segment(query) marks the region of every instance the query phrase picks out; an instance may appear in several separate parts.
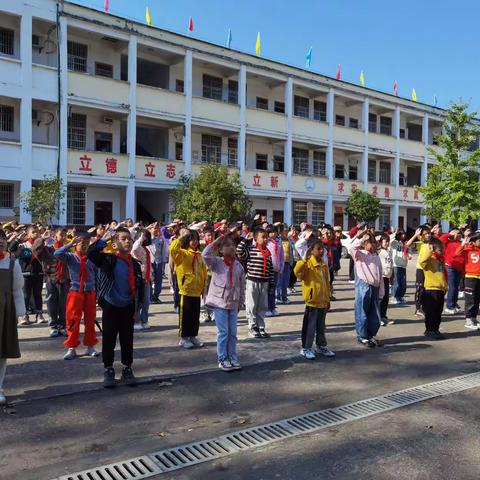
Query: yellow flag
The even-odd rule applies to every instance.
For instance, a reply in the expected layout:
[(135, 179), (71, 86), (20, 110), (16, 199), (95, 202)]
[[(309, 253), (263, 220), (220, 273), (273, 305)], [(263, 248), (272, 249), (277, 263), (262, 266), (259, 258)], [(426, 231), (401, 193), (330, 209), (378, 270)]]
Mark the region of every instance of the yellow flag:
[(261, 54), (261, 47), (260, 32), (258, 32), (257, 36), (255, 49), (256, 55), (256, 56), (260, 56)]
[(152, 26), (152, 21), (149, 8), (147, 5), (146, 9), (146, 13), (145, 15), (146, 21), (149, 26)]
[(363, 69), (360, 74), (360, 82), (362, 86), (365, 86), (365, 79)]
[(411, 100), (416, 102), (417, 100), (417, 96), (415, 88), (412, 89)]

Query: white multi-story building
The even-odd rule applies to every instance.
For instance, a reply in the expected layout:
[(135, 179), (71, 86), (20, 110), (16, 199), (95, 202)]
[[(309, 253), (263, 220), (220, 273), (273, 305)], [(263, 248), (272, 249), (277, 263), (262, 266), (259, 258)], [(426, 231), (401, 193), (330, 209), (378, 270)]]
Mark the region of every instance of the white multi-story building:
[(45, 175), (59, 174), (67, 186), (66, 208), (59, 221), (63, 224), (93, 224), (126, 217), (166, 220), (172, 208), (170, 195), (182, 174), (196, 174), (204, 162), (215, 162), (238, 170), (256, 209), (275, 221), (318, 223), (322, 221), (349, 226), (345, 208), (350, 193), (358, 187), (377, 195), (383, 205), (380, 222), (402, 227), (416, 227), (422, 220), (422, 197), (414, 187), (425, 183), (429, 164), (434, 161), (427, 149), (441, 130), (443, 110), (188, 37), (155, 28), (73, 4), (52, 0), (0, 1), (0, 218), (18, 216), (23, 224), (31, 219), (19, 206), (18, 193), (27, 191)]

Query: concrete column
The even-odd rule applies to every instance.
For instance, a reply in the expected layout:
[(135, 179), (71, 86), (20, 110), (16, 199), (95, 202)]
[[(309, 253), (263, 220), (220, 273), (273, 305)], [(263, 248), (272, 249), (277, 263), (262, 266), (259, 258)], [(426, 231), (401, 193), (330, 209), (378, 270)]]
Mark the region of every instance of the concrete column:
[[(22, 63), (21, 68), (22, 94), (20, 109), (20, 135), (22, 158), (22, 176), (20, 184), (20, 193), (24, 193), (31, 190), (32, 180), (32, 15), (28, 12), (24, 12), (21, 18), (20, 27), (20, 55)], [(20, 207), (20, 223), (31, 223), (31, 216)]]
[(190, 175), (192, 171), (192, 139), (191, 128), (192, 106), (193, 89), (192, 72), (193, 64), (192, 55), (192, 51), (187, 50), (185, 55), (184, 66), (184, 76), (185, 110), (185, 119), (183, 144), (184, 174)]
[(333, 166), (334, 160), (333, 156), (334, 134), (334, 102), (335, 98), (334, 89), (330, 88), (327, 97), (327, 112), (328, 134), (328, 142), (326, 154), (326, 175), (328, 179), (328, 190), (327, 192), (328, 196), (325, 205), (325, 222), (331, 224), (333, 221), (333, 192), (334, 170)]
[(125, 210), (125, 218), (136, 218), (136, 212), (135, 174), (136, 170), (136, 125), (137, 121), (136, 117), (137, 91), (137, 36), (132, 34), (129, 39), (128, 52), (128, 69), (129, 91), (129, 111), (127, 125), (127, 141), (128, 163), (128, 181), (126, 189)]
[(390, 219), (391, 227), (395, 229), (398, 228), (399, 218), (399, 201), (395, 200), (393, 207), (391, 209), (391, 217)]
[(366, 98), (363, 103), (362, 110), (362, 123), (364, 130), (364, 150), (362, 155), (361, 172), (361, 179), (363, 182), (365, 192), (368, 190), (368, 143), (369, 129), (368, 125), (369, 115), (369, 100), (370, 99)]
[(400, 110), (399, 106), (397, 106), (394, 113), (393, 122), (393, 134), (396, 140), (395, 155), (393, 167), (393, 180), (395, 196), (394, 204), (391, 210), (391, 218), (390, 223), (393, 228), (398, 228), (399, 207), (400, 189), (399, 183), (400, 163)]
[(246, 92), (247, 84), (246, 69), (246, 65), (241, 65), (239, 73), (239, 79), (238, 86), (239, 90), (238, 94), (240, 109), (240, 130), (238, 140), (238, 166), (241, 179), (244, 180), (246, 165)]
[[(421, 175), (421, 182), (422, 186), (425, 186), (427, 182), (428, 170), (428, 150), (427, 150), (429, 135), (429, 118), (428, 114), (425, 114), (422, 121), (422, 140), (425, 145), (425, 153), (424, 160), (422, 164)], [(420, 218), (421, 223), (425, 223), (427, 219), (422, 211)], [(442, 227), (446, 232), (448, 228), (448, 223), (444, 223), (442, 220)]]
[(293, 170), (292, 157), (293, 135), (293, 79), (289, 77), (285, 86), (285, 110), (287, 117), (287, 139), (285, 143), (285, 150), (284, 155), (285, 161), (286, 183), (286, 188), (287, 194), (284, 203), (284, 219), (286, 223), (291, 224), (292, 222), (292, 180)]

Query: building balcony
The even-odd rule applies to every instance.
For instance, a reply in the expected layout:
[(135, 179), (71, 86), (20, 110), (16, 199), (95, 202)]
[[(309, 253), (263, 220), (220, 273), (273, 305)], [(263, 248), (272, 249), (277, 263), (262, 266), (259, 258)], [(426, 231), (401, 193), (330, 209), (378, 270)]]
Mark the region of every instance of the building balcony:
[(361, 150), (364, 148), (365, 140), (365, 135), (362, 130), (340, 126), (334, 125), (334, 142), (336, 146), (341, 147), (348, 147), (352, 148), (356, 150)]
[[(0, 158), (0, 168), (14, 168), (21, 169), (22, 165), (21, 144), (20, 142), (12, 140), (0, 139), (0, 149), (1, 153)], [(6, 176), (6, 172), (2, 170), (2, 176)]]
[(305, 140), (314, 140), (320, 143), (328, 143), (328, 127), (327, 123), (323, 122), (306, 119), (305, 118), (295, 117), (293, 121), (293, 135), (297, 138)]
[(58, 95), (57, 88), (52, 88), (52, 86), (56, 85), (58, 72), (56, 67), (52, 67), (36, 64), (32, 64), (32, 85), (34, 92), (34, 98), (48, 100), (58, 102)]
[(369, 133), (368, 143), (370, 149), (377, 151), (385, 151), (390, 153), (395, 154), (397, 148), (396, 143), (396, 138), (390, 135), (374, 133)]
[(402, 156), (413, 157), (418, 159), (421, 158), (423, 159), (425, 155), (425, 146), (422, 142), (404, 139), (400, 139), (400, 152)]
[(150, 157), (136, 156), (136, 179), (141, 181), (150, 182), (157, 182), (165, 184), (169, 184), (173, 187), (177, 184), (184, 170), (184, 163), (182, 162)]
[(245, 170), (244, 184), (251, 194), (255, 194), (256, 191), (272, 195), (273, 196), (284, 196), (286, 189), (286, 175), (284, 172), (280, 172), (261, 170)]
[(22, 63), (19, 59), (1, 56), (0, 57), (0, 69), (1, 73), (2, 83), (20, 86), (21, 84), (21, 67)]
[(240, 122), (240, 108), (238, 104), (229, 103), (221, 101), (199, 97), (194, 97), (192, 100), (192, 119), (195, 123), (208, 124), (225, 125), (225, 124), (239, 128)]
[(168, 116), (178, 120), (185, 116), (185, 96), (181, 93), (176, 92), (160, 88), (141, 85), (137, 85), (137, 108), (146, 112), (150, 112), (154, 111), (159, 113), (163, 116)]
[(128, 155), (105, 152), (94, 152), (78, 150), (68, 150), (68, 173), (72, 174), (90, 176), (97, 176), (117, 178), (128, 178)]
[(313, 194), (328, 195), (328, 181), (327, 177), (319, 176), (307, 176), (303, 175), (293, 174), (292, 179), (292, 185), (291, 190), (295, 193)]
[(285, 115), (260, 109), (247, 108), (246, 117), (247, 126), (248, 130), (257, 132), (261, 134), (271, 135), (271, 136), (283, 138), (287, 135), (287, 118)]
[(32, 149), (32, 168), (34, 177), (42, 178), (45, 175), (57, 174), (58, 154), (58, 148), (53, 145), (49, 145), (33, 144)]

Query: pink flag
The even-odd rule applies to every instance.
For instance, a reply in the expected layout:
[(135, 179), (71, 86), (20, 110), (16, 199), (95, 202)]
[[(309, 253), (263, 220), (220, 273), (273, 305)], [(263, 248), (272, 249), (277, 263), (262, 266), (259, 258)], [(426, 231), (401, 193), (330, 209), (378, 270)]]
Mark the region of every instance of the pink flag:
[(341, 78), (341, 69), (339, 64), (338, 67), (336, 75), (336, 80), (340, 80)]
[(105, 0), (104, 5), (104, 12), (108, 13), (109, 11), (109, 0)]

